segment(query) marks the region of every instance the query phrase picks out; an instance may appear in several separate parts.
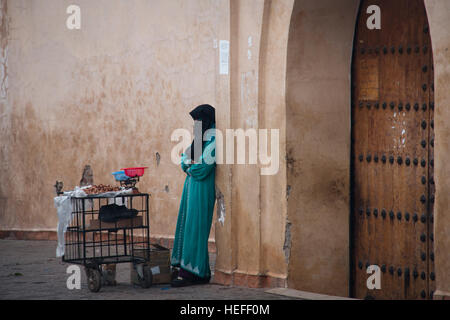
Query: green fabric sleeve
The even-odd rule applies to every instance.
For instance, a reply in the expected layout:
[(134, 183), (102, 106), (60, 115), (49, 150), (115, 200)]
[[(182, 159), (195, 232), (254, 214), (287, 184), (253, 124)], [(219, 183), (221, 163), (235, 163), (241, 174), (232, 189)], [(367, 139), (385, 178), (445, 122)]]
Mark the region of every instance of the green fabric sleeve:
[(210, 173), (214, 170), (216, 165), (215, 162), (215, 141), (213, 140), (212, 142), (205, 146), (205, 149), (201, 158), (201, 162), (191, 165), (185, 172), (190, 175), (194, 180), (200, 181), (208, 177)]
[(198, 163), (200, 164), (195, 164), (193, 165), (186, 171), (194, 180), (199, 181), (203, 180), (208, 177), (215, 167), (215, 164)]

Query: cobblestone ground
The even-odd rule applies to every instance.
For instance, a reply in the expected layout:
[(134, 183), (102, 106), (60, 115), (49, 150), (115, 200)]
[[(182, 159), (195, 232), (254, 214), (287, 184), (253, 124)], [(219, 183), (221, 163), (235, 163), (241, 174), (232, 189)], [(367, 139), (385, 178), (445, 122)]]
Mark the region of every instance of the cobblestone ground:
[[(38, 241), (0, 240), (0, 299), (116, 299), (192, 299), (196, 300), (213, 299), (247, 299), (264, 300), (293, 299), (288, 297), (266, 293), (264, 289), (256, 289), (232, 287), (211, 284), (180, 288), (173, 288), (168, 285), (154, 285), (146, 290), (130, 283), (130, 264), (126, 263), (117, 265), (117, 285), (104, 287), (97, 293), (91, 293), (87, 287), (85, 274), (83, 268), (81, 274), (81, 289), (68, 290), (66, 286), (66, 282), (69, 275), (65, 272), (69, 264), (63, 262), (55, 256), (56, 241)], [(213, 255), (211, 263), (215, 262)]]

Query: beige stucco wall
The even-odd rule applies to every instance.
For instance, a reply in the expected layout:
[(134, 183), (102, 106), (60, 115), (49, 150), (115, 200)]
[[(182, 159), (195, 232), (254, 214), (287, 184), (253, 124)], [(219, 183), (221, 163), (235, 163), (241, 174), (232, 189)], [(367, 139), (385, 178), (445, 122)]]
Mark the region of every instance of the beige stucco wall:
[(265, 4), (260, 51), (259, 74), (259, 124), (262, 129), (280, 129), (279, 144), (279, 172), (275, 175), (261, 176), (260, 198), (261, 214), (261, 230), (262, 236), (261, 241), (262, 269), (265, 275), (283, 279), (287, 279), (287, 270), (290, 254), (291, 239), (290, 234), (290, 224), (287, 218), (287, 189), (285, 152), (286, 148), (286, 101), (285, 97), (286, 89), (286, 67), (288, 40), (290, 19), (294, 2), (290, 0), (282, 1), (266, 1)]
[[(221, 166), (229, 168), (227, 180), (231, 183), (230, 201), (224, 228), (216, 224), (216, 242), (218, 249), (216, 270), (229, 274), (267, 276), (282, 280), (286, 279), (288, 249), (285, 248), (286, 211), (286, 171), (284, 161), (285, 139), (285, 95), (286, 53), (288, 33), (293, 1), (289, 0), (271, 1), (255, 1), (238, 0), (230, 2), (230, 32), (231, 54), (230, 83), (230, 128), (254, 129), (276, 129), (280, 131), (279, 148), (279, 169), (277, 174), (264, 176), (260, 174), (262, 165), (247, 165)], [(223, 180), (218, 179), (218, 184), (224, 184)]]
[[(217, 218), (223, 218), (223, 220), (215, 222), (215, 240), (217, 253), (216, 258), (216, 268), (226, 273), (230, 274), (235, 261), (234, 251), (231, 244), (232, 223), (231, 186), (232, 179), (231, 170), (232, 165), (222, 164), (217, 166), (216, 171), (216, 195), (218, 198), (216, 205), (216, 210)], [(216, 127), (224, 133), (227, 128), (231, 128), (230, 109), (230, 90), (231, 84), (229, 75), (221, 75), (216, 71)], [(219, 1), (218, 32), (218, 37), (221, 39), (230, 40), (230, 2), (228, 1)]]
[(436, 281), (436, 293), (438, 294), (450, 296), (450, 214), (449, 210), (450, 206), (450, 164), (448, 160), (450, 153), (450, 47), (450, 2), (443, 0), (425, 0), (425, 4), (427, 12), (433, 49), (435, 86), (435, 114), (434, 118), (435, 124), (435, 169), (436, 196), (434, 212), (435, 217), (434, 222), (434, 235), (435, 259)]
[[(258, 105), (257, 101), (258, 95), (258, 73), (259, 49), (264, 1), (258, 0), (254, 1), (236, 0), (230, 2), (231, 6), (231, 67), (231, 127), (244, 129), (253, 128), (258, 129)], [(232, 192), (231, 196), (232, 208), (232, 244), (234, 251), (235, 259), (234, 271), (239, 273), (258, 274), (260, 270), (260, 252), (261, 248), (260, 237), (260, 217), (259, 194), (260, 179), (259, 170), (256, 165), (245, 164), (232, 166)], [(251, 58), (248, 57), (248, 49), (252, 54)], [(248, 45), (251, 40), (252, 46)]]
[[(170, 161), (170, 151), (176, 143), (170, 141), (171, 132), (177, 128), (192, 129), (192, 121), (188, 112), (198, 104), (209, 103), (218, 107), (219, 120), (223, 116), (221, 103), (216, 104), (218, 80), (218, 51), (213, 40), (217, 40), (221, 18), (220, 2), (212, 0), (186, 1), (182, 0), (76, 1), (81, 9), (81, 30), (67, 30), (66, 25), (66, 8), (73, 1), (15, 0), (2, 2), (7, 31), (2, 23), (2, 54), (7, 56), (3, 69), (7, 81), (0, 100), (0, 137), (1, 143), (0, 166), (0, 230), (56, 230), (57, 218), (53, 203), (55, 180), (63, 180), (66, 191), (78, 185), (84, 165), (90, 163), (94, 172), (94, 183), (115, 184), (111, 172), (127, 166), (149, 166), (146, 174), (138, 185), (141, 191), (150, 192), (152, 235), (173, 236), (184, 177), (184, 173)], [(160, 156), (159, 166), (156, 159), (157, 151)]]

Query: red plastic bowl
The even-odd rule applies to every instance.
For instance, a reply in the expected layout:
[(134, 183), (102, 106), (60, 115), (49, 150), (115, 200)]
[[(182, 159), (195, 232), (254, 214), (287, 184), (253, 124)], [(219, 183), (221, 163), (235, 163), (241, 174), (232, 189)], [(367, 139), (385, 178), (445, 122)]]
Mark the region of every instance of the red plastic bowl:
[(145, 169), (149, 167), (134, 167), (132, 168), (123, 168), (120, 170), (124, 170), (125, 175), (131, 178), (138, 176), (143, 176)]

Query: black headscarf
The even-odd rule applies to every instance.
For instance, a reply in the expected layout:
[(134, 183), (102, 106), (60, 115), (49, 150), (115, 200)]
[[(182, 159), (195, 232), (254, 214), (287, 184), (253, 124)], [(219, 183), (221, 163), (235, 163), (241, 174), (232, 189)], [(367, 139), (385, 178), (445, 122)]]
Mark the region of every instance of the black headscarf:
[(196, 143), (202, 146), (202, 151), (198, 154), (201, 155), (203, 151), (203, 146), (206, 141), (203, 141), (204, 134), (207, 130), (212, 128), (215, 123), (215, 108), (208, 104), (204, 104), (198, 106), (189, 113), (194, 120), (201, 121), (202, 125), (201, 136), (199, 131), (197, 131), (194, 127), (194, 138), (192, 142), (190, 148), (189, 146), (185, 153), (188, 159), (194, 159), (195, 155), (194, 150), (195, 141), (200, 141)]

